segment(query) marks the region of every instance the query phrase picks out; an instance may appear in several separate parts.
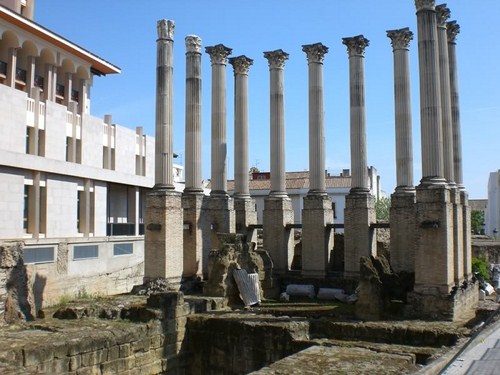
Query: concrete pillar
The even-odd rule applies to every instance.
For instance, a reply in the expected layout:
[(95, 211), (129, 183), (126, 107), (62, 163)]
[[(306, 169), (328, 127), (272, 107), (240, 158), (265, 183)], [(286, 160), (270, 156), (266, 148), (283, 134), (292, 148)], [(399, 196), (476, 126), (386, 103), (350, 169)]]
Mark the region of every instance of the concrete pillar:
[(229, 233), (235, 231), (234, 214), (234, 207), (232, 199), (227, 195), (227, 150), (226, 127), (226, 65), (232, 49), (220, 44), (214, 46), (206, 47), (205, 50), (210, 56), (212, 69), (212, 110), (211, 119), (212, 123), (211, 164), (211, 177), (212, 189), (210, 194), (209, 207), (211, 214), (211, 246), (214, 250), (220, 248), (219, 240), (217, 236), (217, 232)]
[(31, 91), (30, 97), (34, 100), (34, 127), (33, 131), (30, 135), (29, 140), (29, 145), (28, 149), (30, 154), (36, 155), (40, 155), (39, 144), (39, 138), (40, 120), (41, 122), (40, 116), (41, 116), (39, 108), (40, 108), (40, 88), (34, 86)]
[(387, 35), (391, 40), (394, 58), (394, 82), (395, 116), (396, 157), (397, 187), (391, 197), (390, 219), (391, 235), (390, 251), (391, 257), (391, 265), (394, 271), (399, 272), (403, 271), (414, 272), (415, 258), (415, 191), (413, 179), (413, 158), (412, 135), (410, 80), (409, 57), (409, 46), (414, 34), (407, 28), (387, 31)]
[(28, 196), (29, 201), (28, 204), (29, 209), (28, 214), (28, 233), (31, 233), (34, 239), (38, 239), (40, 235), (40, 229), (41, 201), (40, 187), (41, 177), (41, 173), (38, 171), (33, 171), (33, 185), (28, 187), (30, 193)]
[(427, 0), (415, 0), (417, 15), (419, 62), (420, 92), (421, 141), (422, 169), (422, 184), (445, 184), (443, 163), (441, 95), (440, 84), (439, 56), (437, 34), (437, 24), (435, 8), (435, 1)]
[(449, 72), (450, 76), (450, 89), (451, 105), (452, 121), (453, 143), (454, 173), (455, 181), (460, 190), (464, 190), (463, 182), (461, 132), (459, 98), (458, 73), (456, 53), (456, 38), (461, 29), (455, 20), (447, 23), (448, 51)]
[(64, 87), (65, 88), (64, 99), (63, 104), (67, 106), (70, 103), (73, 89), (73, 75), (70, 71), (65, 73), (64, 82), (65, 82)]
[(284, 66), (289, 54), (281, 50), (264, 52), (264, 57), (268, 60), (270, 72), (270, 154), (271, 192), (264, 202), (263, 223), (264, 228), (263, 237), (264, 247), (269, 253), (273, 261), (275, 274), (281, 275), (290, 269), (293, 258), (293, 230), (286, 226), (294, 223), (294, 215), (291, 200), (286, 193), (285, 156), (285, 129), (284, 106)]
[(134, 235), (139, 237), (140, 233), (140, 205), (141, 201), (140, 200), (140, 196), (141, 192), (139, 187), (137, 186), (135, 187), (134, 188), (134, 211), (133, 209), (134, 215)]
[(89, 114), (90, 112), (90, 106), (89, 102), (90, 92), (89, 87), (88, 80), (84, 79), (80, 79), (79, 86), (79, 113), (82, 114)]
[(105, 168), (109, 169), (113, 169), (112, 164), (113, 166), (112, 155), (112, 140), (113, 132), (112, 115), (108, 114), (107, 114), (105, 115), (104, 116), (104, 122), (107, 126), (106, 139), (107, 137), (107, 146), (105, 155), (103, 155), (104, 159), (104, 164)]
[(69, 142), (72, 142), (66, 146), (68, 146), (68, 150), (67, 161), (69, 162), (78, 163), (77, 144), (77, 129), (78, 121), (77, 112), (78, 106), (76, 102), (70, 102), (68, 109), (72, 114), (72, 136)]
[(351, 193), (362, 193), (367, 194), (369, 191), (369, 184), (367, 163), (366, 142), (366, 125), (365, 102), (364, 63), (364, 58), (365, 48), (369, 45), (369, 41), (361, 35), (355, 37), (343, 38), (343, 44), (347, 46), (349, 58), (350, 106), (350, 132), (351, 154), (351, 172), (352, 178)]
[(326, 226), (333, 223), (333, 212), (331, 200), (326, 193), (325, 184), (325, 147), (324, 124), (323, 93), (323, 63), (324, 55), (328, 52), (328, 48), (320, 43), (302, 46), (302, 50), (306, 53), (308, 61), (309, 83), (309, 156), (310, 189), (304, 200), (304, 204), (302, 212), (302, 274), (307, 277), (325, 277), (330, 253), (333, 247), (333, 232)]
[(157, 76), (156, 109), (155, 154), (155, 188), (174, 189), (173, 178), (173, 36), (175, 27), (175, 23), (170, 20), (160, 20), (158, 23), (157, 56)]
[(206, 51), (210, 56), (212, 68), (212, 141), (211, 176), (212, 190), (211, 194), (227, 194), (227, 150), (226, 127), (226, 71), (227, 57), (231, 54), (232, 49), (220, 44), (214, 46), (206, 47)]
[(194, 35), (190, 35), (185, 38), (186, 52), (186, 101), (185, 114), (186, 118), (185, 159), (186, 186), (182, 198), (182, 203), (184, 214), (184, 228), (183, 232), (184, 248), (183, 260), (184, 258), (183, 278), (193, 278), (208, 274), (208, 256), (210, 249), (210, 222), (207, 209), (207, 200), (203, 193), (202, 179), (201, 140), (201, 96), (202, 85), (201, 70), (201, 39)]
[(202, 149), (201, 136), (201, 126), (202, 122), (201, 109), (201, 92), (202, 88), (201, 67), (201, 40), (198, 36), (190, 35), (185, 38), (186, 48), (186, 109), (185, 113), (186, 119), (185, 125), (186, 129), (185, 140), (185, 192), (202, 192), (202, 168), (201, 153)]
[(26, 68), (26, 85), (25, 89), (29, 97), (31, 94), (32, 90), (35, 86), (34, 85), (35, 78), (36, 62), (36, 57), (34, 56), (27, 56)]
[(167, 278), (175, 285), (180, 285), (183, 272), (183, 259), (184, 255), (183, 242), (183, 211), (180, 193), (174, 191), (173, 178), (173, 157), (172, 118), (173, 100), (172, 96), (173, 64), (172, 48), (175, 23), (170, 20), (159, 20), (157, 26), (158, 35), (157, 46), (158, 57), (157, 66), (156, 130), (155, 169), (155, 185), (152, 192), (148, 194), (146, 202), (145, 229), (145, 261), (144, 282), (157, 278)]
[(16, 75), (17, 65), (17, 54), (18, 48), (10, 47), (8, 50), (8, 55), (9, 61), (7, 65), (6, 84), (6, 85), (10, 87), (15, 88)]
[(453, 144), (453, 133), (451, 107), (450, 80), (448, 50), (448, 42), (446, 26), (446, 22), (450, 15), (450, 11), (445, 4), (436, 6), (437, 29), (439, 56), (440, 83), (441, 101), (442, 128), (443, 140), (443, 175), (450, 186), (455, 186), (454, 169)]
[(235, 179), (234, 198), (235, 220), (236, 232), (247, 235), (247, 240), (256, 242), (257, 239), (252, 237), (256, 231), (248, 231), (247, 227), (253, 224), (257, 224), (257, 216), (255, 200), (250, 197), (249, 188), (248, 144), (248, 77), (249, 67), (253, 64), (253, 60), (243, 55), (229, 59), (230, 64), (233, 66), (234, 74), (234, 136), (235, 140), (234, 151), (234, 173)]
[(350, 114), (351, 161), (352, 179), (350, 192), (346, 199), (346, 204), (344, 218), (344, 239), (345, 245), (344, 268), (344, 276), (348, 278), (359, 278), (360, 256), (376, 256), (376, 243), (374, 230), (370, 230), (370, 225), (376, 221), (375, 206), (375, 197), (370, 195), (366, 147), (366, 126), (364, 72), (364, 52), (370, 41), (360, 35), (355, 37), (343, 38), (343, 43), (347, 48), (349, 59), (350, 91)]

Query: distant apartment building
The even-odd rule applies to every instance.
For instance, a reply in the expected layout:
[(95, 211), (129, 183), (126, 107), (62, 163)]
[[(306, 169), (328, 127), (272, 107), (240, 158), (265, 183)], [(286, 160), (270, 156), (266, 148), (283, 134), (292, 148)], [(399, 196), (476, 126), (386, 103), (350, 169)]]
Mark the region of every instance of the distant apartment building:
[[(0, 0), (0, 205), (2, 212), (0, 219), (0, 240), (23, 240), (25, 244), (24, 259), (37, 279), (42, 280), (45, 290), (59, 290), (63, 293), (73, 294), (84, 288), (91, 292), (110, 293), (129, 291), (134, 283), (142, 282), (144, 216), (145, 194), (154, 184), (154, 138), (144, 134), (141, 127), (132, 129), (113, 123), (111, 116), (99, 118), (90, 115), (91, 89), (94, 77), (120, 73), (121, 69), (33, 21), (33, 0)], [(176, 183), (182, 182), (182, 166), (175, 166)]]
[[(342, 173), (338, 176), (333, 176), (325, 171), (325, 179), (326, 191), (332, 201), (332, 206), (334, 213), (334, 219), (336, 223), (344, 223), (345, 198), (351, 187), (351, 177), (349, 169), (344, 169)], [(303, 199), (309, 190), (309, 171), (302, 171), (298, 172), (286, 172), (286, 188), (288, 195), (292, 202), (292, 206), (294, 211), (294, 220), (296, 224), (300, 224), (303, 206)], [(270, 172), (263, 172), (252, 170), (250, 172), (249, 190), (250, 194), (255, 200), (257, 212), (257, 219), (259, 224), (263, 224), (264, 199), (269, 195), (271, 185)], [(373, 166), (368, 169), (370, 191), (378, 200), (382, 195), (380, 180), (377, 171)], [(232, 195), (234, 188), (234, 181), (228, 181), (228, 192)]]
[(488, 197), (487, 206), (485, 212), (485, 234), (489, 236), (495, 237), (499, 237), (500, 225), (500, 170), (490, 173), (488, 184)]

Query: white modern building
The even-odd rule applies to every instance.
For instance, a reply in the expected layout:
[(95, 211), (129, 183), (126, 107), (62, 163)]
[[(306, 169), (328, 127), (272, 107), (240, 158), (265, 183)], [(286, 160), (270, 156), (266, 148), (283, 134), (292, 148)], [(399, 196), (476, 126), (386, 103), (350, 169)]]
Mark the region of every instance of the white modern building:
[(500, 229), (500, 170), (490, 173), (488, 184), (488, 198), (487, 205), (485, 213), (485, 233), (486, 235), (498, 238)]
[[(349, 193), (351, 186), (351, 177), (349, 169), (345, 169), (339, 176), (333, 176), (325, 171), (325, 179), (326, 191), (332, 201), (332, 205), (334, 213), (334, 219), (336, 223), (344, 223), (345, 198)], [(292, 205), (294, 212), (294, 220), (295, 224), (302, 224), (301, 218), (303, 206), (303, 199), (307, 194), (309, 190), (309, 171), (301, 171), (299, 172), (286, 172), (286, 188), (288, 196), (292, 201)], [(264, 199), (269, 195), (271, 187), (270, 172), (251, 171), (249, 186), (249, 190), (251, 197), (255, 199), (257, 214), (257, 220), (259, 224), (263, 224)], [(368, 170), (370, 191), (378, 200), (382, 195), (380, 180), (376, 168), (370, 166)], [(234, 181), (228, 181), (228, 192), (232, 195), (234, 188)]]
[[(100, 118), (92, 116), (90, 111), (92, 82), (96, 77), (119, 73), (121, 69), (33, 21), (34, 0), (0, 0), (0, 205), (2, 213), (0, 217), (0, 242), (20, 240), (25, 242), (24, 259), (29, 268), (43, 303), (55, 303), (61, 294), (73, 295), (83, 290), (87, 293), (97, 292), (103, 294), (129, 291), (132, 286), (142, 282), (144, 249), (143, 224), (145, 194), (154, 184), (154, 138), (144, 134), (142, 128), (132, 129), (113, 123), (111, 115)], [(182, 190), (183, 167), (176, 166), (174, 171), (178, 188)]]

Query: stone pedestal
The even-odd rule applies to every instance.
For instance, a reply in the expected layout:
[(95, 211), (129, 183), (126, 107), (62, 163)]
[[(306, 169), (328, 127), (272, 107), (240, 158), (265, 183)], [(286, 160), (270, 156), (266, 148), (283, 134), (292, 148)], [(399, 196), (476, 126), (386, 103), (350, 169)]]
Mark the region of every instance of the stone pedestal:
[(464, 264), (464, 237), (462, 232), (463, 226), (463, 212), (460, 191), (455, 187), (450, 189), (450, 198), (453, 209), (453, 235), (454, 257), (455, 286), (460, 287), (464, 280), (465, 275)]
[(210, 249), (210, 222), (207, 214), (208, 198), (202, 194), (184, 194), (182, 197), (182, 202), (184, 222), (183, 238), (184, 242), (184, 255), (183, 278), (193, 278), (208, 274), (208, 267), (207, 262)]
[(243, 198), (239, 197), (235, 197), (234, 200), (235, 224), (236, 233), (242, 234), (246, 236), (246, 242), (257, 242), (257, 235), (256, 230), (247, 230), (248, 226), (257, 224), (257, 214), (255, 200), (249, 197)]
[(268, 196), (264, 201), (263, 222), (264, 229), (263, 236), (263, 241), (264, 249), (267, 250), (271, 257), (274, 265), (274, 275), (283, 275), (290, 269), (293, 258), (294, 241), (293, 234), (293, 229), (285, 227), (289, 224), (294, 224), (294, 214), (291, 199), (287, 197)]
[(453, 235), (453, 206), (451, 202), (450, 190), (447, 186), (431, 187), (433, 188), (418, 186), (417, 190), (416, 219), (416, 250), (418, 255), (415, 260), (415, 291), (424, 294), (449, 295), (454, 285), (454, 258)]
[(329, 228), (327, 228), (327, 224), (333, 224), (333, 212), (331, 199), (326, 195), (311, 195), (304, 197), (304, 207), (302, 211), (302, 275), (305, 277), (325, 277), (329, 259), (330, 252), (333, 248), (333, 231)]
[(395, 190), (397, 191), (391, 195), (390, 222), (390, 261), (392, 269), (396, 272), (404, 271), (410, 273), (414, 273), (415, 263), (415, 190), (409, 190), (404, 192)]
[(235, 217), (233, 200), (226, 194), (212, 194), (208, 200), (208, 206), (210, 218), (210, 225), (211, 229), (210, 233), (210, 250), (216, 249), (220, 249), (220, 245), (217, 233), (235, 233)]
[(344, 240), (345, 244), (344, 267), (344, 278), (359, 278), (360, 258), (363, 256), (376, 256), (376, 248), (375, 231), (370, 229), (370, 225), (376, 222), (375, 201), (375, 197), (369, 194), (350, 194), (346, 196), (346, 206), (344, 216)]
[(173, 190), (167, 190), (157, 189), (150, 193), (146, 199), (145, 232), (145, 258), (144, 283), (157, 278), (165, 278), (175, 284), (180, 284), (183, 268), (183, 213), (180, 193)]

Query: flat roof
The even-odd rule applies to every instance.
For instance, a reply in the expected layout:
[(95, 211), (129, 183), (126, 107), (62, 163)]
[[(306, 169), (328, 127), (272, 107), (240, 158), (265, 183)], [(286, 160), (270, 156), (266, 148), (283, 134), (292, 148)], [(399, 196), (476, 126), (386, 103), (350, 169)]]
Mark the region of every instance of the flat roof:
[(93, 73), (98, 75), (115, 74), (121, 73), (121, 69), (118, 67), (83, 48), (73, 43), (67, 39), (51, 31), (39, 24), (33, 21), (28, 19), (4, 6), (0, 5), (0, 18), (1, 18), (17, 26), (30, 33), (35, 35), (48, 42), (66, 51), (71, 54), (76, 56), (91, 64)]

